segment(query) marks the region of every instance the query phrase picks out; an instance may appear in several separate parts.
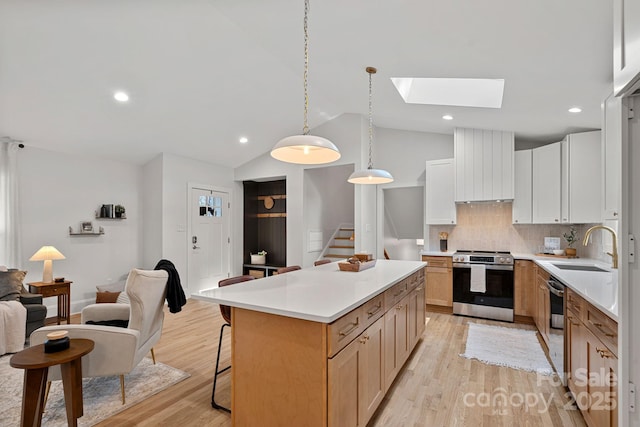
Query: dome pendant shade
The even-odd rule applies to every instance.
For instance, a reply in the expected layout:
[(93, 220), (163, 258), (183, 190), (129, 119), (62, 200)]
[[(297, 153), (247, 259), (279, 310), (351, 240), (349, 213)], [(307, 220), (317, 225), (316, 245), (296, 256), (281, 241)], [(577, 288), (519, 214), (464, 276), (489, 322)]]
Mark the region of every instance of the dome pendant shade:
[(373, 67), (368, 67), (364, 70), (369, 74), (369, 140), (368, 149), (369, 147), (368, 157), (368, 169), (364, 170), (356, 171), (349, 176), (348, 182), (353, 184), (368, 185), (386, 184), (394, 181), (393, 176), (385, 170), (379, 169), (374, 169), (372, 163), (373, 130), (372, 107), (372, 75), (376, 73), (377, 69)]
[(299, 164), (323, 164), (333, 162), (339, 159), (341, 155), (337, 147), (329, 140), (321, 137), (310, 135), (295, 135), (284, 138), (277, 143), (271, 151), (271, 156), (276, 159), (285, 162)]
[(366, 170), (356, 171), (350, 175), (347, 182), (354, 184), (382, 184), (389, 183), (394, 181), (394, 179), (390, 173), (385, 170), (377, 169), (368, 169)]

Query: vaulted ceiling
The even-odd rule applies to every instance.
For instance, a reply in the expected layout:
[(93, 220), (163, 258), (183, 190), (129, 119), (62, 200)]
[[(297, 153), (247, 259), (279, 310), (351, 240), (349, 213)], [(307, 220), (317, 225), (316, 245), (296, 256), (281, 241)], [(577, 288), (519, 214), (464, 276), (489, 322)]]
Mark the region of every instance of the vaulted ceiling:
[[(303, 0), (0, 0), (0, 135), (17, 139), (31, 146), (143, 164), (161, 151), (235, 167), (269, 150), (280, 138), (301, 132), (303, 121)], [(597, 0), (444, 0), (311, 0), (309, 19), (309, 121), (311, 128), (344, 113), (368, 114), (368, 78), (364, 67), (377, 66), (373, 89), (374, 124), (379, 127), (451, 134), (455, 126), (515, 131), (517, 140), (553, 142), (569, 132), (600, 128), (600, 102), (612, 89), (612, 2)], [(391, 77), (505, 78), (502, 109), (492, 109), (405, 104), (390, 81)], [(132, 98), (126, 105), (115, 102), (111, 96), (116, 89), (127, 90)], [(571, 115), (567, 108), (578, 105), (584, 112)], [(452, 114), (454, 120), (442, 121), (443, 114)], [(249, 143), (239, 144), (239, 136), (247, 136)]]

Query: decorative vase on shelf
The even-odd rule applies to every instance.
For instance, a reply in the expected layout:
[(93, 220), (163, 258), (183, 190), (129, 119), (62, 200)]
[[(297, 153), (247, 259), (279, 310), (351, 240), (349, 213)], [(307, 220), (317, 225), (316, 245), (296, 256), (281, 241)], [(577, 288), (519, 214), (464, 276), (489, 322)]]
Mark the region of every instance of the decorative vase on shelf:
[(565, 249), (565, 254), (569, 257), (575, 257), (577, 253), (577, 252), (576, 248), (568, 247), (566, 248)]

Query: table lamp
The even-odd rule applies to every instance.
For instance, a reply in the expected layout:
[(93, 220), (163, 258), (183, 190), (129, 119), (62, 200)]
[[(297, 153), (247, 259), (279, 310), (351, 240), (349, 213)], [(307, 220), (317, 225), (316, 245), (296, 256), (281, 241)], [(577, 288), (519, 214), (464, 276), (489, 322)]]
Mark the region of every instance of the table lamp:
[(52, 260), (56, 260), (65, 259), (65, 256), (61, 253), (53, 246), (43, 246), (28, 260), (33, 261), (44, 261), (43, 277), (42, 281), (45, 283), (49, 283), (53, 282), (52, 264)]

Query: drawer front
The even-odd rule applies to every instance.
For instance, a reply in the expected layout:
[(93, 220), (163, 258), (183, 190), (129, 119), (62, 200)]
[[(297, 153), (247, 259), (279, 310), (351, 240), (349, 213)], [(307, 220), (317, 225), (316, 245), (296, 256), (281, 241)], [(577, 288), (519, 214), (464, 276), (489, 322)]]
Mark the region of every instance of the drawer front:
[(361, 306), (328, 325), (328, 351), (329, 357), (332, 357), (359, 335), (365, 328), (365, 319), (363, 306)]
[(387, 290), (384, 294), (385, 307), (385, 311), (387, 311), (391, 308), (395, 306), (404, 296), (408, 294), (409, 290), (408, 283), (408, 279), (404, 279), (398, 283)]
[(617, 338), (618, 340), (617, 331), (617, 322), (611, 319), (599, 310), (589, 304), (586, 309), (585, 318), (585, 323), (587, 326), (594, 334), (599, 339), (617, 356), (618, 355), (617, 348)]
[(452, 257), (428, 256), (423, 256), (421, 260), (427, 262), (427, 268), (432, 267), (452, 267)]
[(372, 324), (379, 318), (382, 317), (385, 311), (384, 298), (384, 294), (380, 294), (369, 301), (363, 305), (363, 316), (365, 323), (363, 329), (365, 329)]
[(567, 307), (568, 310), (572, 310), (578, 317), (581, 321), (583, 318), (583, 308), (585, 304), (584, 300), (573, 291), (566, 287), (565, 291)]
[(48, 297), (66, 294), (67, 292), (67, 286), (63, 285), (49, 286), (38, 288), (40, 289), (33, 288), (33, 293), (37, 293), (40, 294), (44, 297)]
[(421, 284), (423, 280), (423, 277), (418, 271), (407, 278), (408, 284), (408, 290), (410, 291), (414, 289), (420, 284)]

